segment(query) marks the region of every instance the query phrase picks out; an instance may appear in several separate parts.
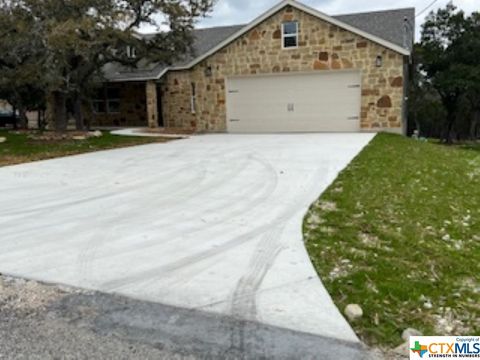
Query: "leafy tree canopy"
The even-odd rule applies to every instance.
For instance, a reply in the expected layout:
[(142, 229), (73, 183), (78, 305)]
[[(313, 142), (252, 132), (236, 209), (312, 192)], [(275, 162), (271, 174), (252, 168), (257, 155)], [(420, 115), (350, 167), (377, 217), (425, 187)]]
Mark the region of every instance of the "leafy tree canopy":
[[(53, 97), (55, 123), (58, 130), (64, 130), (66, 126), (66, 104), (67, 98), (78, 105), (86, 99), (86, 95), (96, 81), (102, 78), (102, 68), (106, 63), (113, 62), (135, 66), (140, 59), (147, 59), (151, 61), (169, 63), (190, 51), (193, 40), (192, 33), (196, 20), (209, 12), (213, 5), (213, 0), (34, 0), (0, 0), (0, 34), (2, 38), (0, 45), (0, 88), (7, 92), (17, 89), (19, 83), (31, 85), (40, 83), (48, 97)], [(166, 29), (147, 39), (138, 35), (136, 29), (146, 24)], [(126, 46), (134, 47), (138, 56), (134, 58), (127, 55)], [(81, 106), (77, 106), (76, 117), (81, 117), (76, 126), (82, 127), (81, 114)]]
[(480, 28), (480, 13), (474, 13), (467, 17), (463, 11), (459, 10), (450, 2), (446, 7), (430, 14), (423, 25), (422, 30), (421, 42), (417, 48), (417, 59), (421, 63), (416, 76), (429, 83), (437, 92), (446, 111), (446, 125), (444, 135), (444, 139), (451, 142), (455, 123), (459, 114), (465, 112), (459, 107), (464, 107), (464, 99), (469, 98), (473, 108), (480, 107), (479, 91), (480, 81)]

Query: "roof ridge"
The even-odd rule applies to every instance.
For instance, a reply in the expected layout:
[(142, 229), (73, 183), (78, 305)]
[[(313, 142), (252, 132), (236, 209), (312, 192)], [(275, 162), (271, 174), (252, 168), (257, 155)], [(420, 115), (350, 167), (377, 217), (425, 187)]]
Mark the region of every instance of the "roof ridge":
[[(358, 12), (346, 13), (331, 15), (329, 15), (333, 17), (350, 16), (369, 14), (384, 13), (401, 11), (410, 10), (415, 10), (415, 7), (404, 7), (402, 8), (386, 9), (380, 10), (368, 11)], [(218, 29), (236, 27), (243, 27), (248, 25), (248, 22), (243, 24), (234, 24), (224, 25), (212, 26), (197, 28), (192, 29), (195, 31), (201, 31), (205, 30)], [(157, 32), (139, 33), (144, 36), (153, 35), (160, 33), (161, 32)]]
[(195, 31), (206, 30), (215, 29), (224, 28), (245, 26), (249, 24), (232, 24), (230, 25), (223, 25), (213, 26), (198, 28), (194, 28)]
[(415, 12), (416, 8), (414, 7), (402, 7), (404, 8), (385, 9), (381, 10), (367, 11), (358, 12), (350, 13), (346, 13), (331, 15), (333, 17), (347, 16), (351, 16), (367, 14), (386, 13), (391, 12), (395, 12), (409, 10), (414, 10)]
[[(243, 27), (249, 24), (234, 24), (232, 25), (223, 25), (207, 27), (199, 28), (194, 28), (193, 31), (198, 31), (216, 29), (228, 28), (237, 27)], [(142, 36), (150, 36), (162, 33), (162, 31), (155, 31), (153, 32), (146, 32), (144, 33), (140, 32), (138, 33)]]

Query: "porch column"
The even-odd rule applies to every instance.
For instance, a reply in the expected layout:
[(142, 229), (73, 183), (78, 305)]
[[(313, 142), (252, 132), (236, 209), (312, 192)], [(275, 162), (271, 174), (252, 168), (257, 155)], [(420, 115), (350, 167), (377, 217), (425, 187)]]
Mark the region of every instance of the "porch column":
[(158, 116), (157, 93), (157, 86), (155, 81), (146, 81), (146, 108), (148, 124), (149, 128), (154, 128), (158, 127)]

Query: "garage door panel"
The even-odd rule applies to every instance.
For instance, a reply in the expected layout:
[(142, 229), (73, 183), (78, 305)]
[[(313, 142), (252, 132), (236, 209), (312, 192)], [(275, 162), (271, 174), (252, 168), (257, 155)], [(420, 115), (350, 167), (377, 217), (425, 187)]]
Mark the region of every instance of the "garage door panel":
[(230, 132), (293, 132), (316, 131), (359, 131), (360, 95), (360, 74), (356, 72), (333, 72), (271, 76), (258, 76), (228, 79), (227, 90), (227, 127)]

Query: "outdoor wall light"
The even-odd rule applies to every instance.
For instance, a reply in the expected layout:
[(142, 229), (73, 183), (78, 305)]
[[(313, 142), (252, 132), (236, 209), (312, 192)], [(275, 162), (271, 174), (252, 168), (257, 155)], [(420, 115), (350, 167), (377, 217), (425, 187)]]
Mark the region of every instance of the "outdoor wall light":
[(376, 63), (375, 61), (376, 67), (382, 67), (383, 63), (383, 59), (381, 55), (378, 55), (376, 58)]

